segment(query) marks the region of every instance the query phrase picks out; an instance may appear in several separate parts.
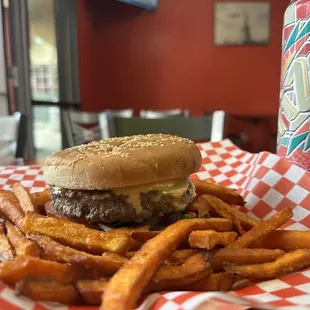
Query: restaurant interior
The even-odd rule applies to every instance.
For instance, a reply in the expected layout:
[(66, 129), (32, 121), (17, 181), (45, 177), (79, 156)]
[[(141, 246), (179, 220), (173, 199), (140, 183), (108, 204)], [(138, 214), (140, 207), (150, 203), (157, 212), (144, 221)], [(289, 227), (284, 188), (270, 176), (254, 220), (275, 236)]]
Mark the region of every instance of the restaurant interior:
[(310, 310), (310, 0), (0, 0), (0, 310), (207, 310), (243, 310), (247, 309)]
[(0, 122), (1, 163), (37, 163), (51, 153), (69, 147), (111, 137), (151, 133), (162, 133), (175, 134), (199, 142), (229, 139), (241, 149), (254, 153), (265, 151), (276, 152), (277, 125), (280, 89), (281, 49), (283, 16), (289, 0), (252, 1), (192, 0), (127, 1), (107, 0), (2, 0), (0, 22)]

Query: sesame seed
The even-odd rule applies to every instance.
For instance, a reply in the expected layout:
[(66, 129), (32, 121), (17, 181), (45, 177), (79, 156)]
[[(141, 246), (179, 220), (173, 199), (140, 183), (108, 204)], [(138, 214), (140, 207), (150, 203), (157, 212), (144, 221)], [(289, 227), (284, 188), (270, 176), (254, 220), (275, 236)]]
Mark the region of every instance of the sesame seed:
[[(61, 151), (66, 154), (70, 157), (72, 162), (77, 162), (82, 159), (86, 159), (90, 157), (94, 157), (107, 158), (118, 156), (122, 158), (130, 156), (132, 152), (145, 148), (168, 147), (172, 145), (181, 144), (193, 144), (193, 142), (185, 138), (180, 137), (171, 135), (161, 134), (149, 134), (145, 135), (141, 135), (122, 137), (112, 138), (104, 140), (98, 141), (94, 141), (90, 143), (77, 146)], [(57, 153), (55, 153), (50, 156), (57, 156)], [(76, 158), (73, 161), (72, 158)]]

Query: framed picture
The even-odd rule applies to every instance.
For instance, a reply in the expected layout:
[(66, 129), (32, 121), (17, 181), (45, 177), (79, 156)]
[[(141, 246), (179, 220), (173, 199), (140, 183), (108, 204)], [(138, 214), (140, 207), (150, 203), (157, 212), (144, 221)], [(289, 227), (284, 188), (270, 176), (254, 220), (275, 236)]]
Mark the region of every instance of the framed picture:
[(266, 45), (269, 43), (270, 33), (270, 2), (215, 2), (215, 14), (214, 41), (215, 45), (224, 46), (235, 45)]

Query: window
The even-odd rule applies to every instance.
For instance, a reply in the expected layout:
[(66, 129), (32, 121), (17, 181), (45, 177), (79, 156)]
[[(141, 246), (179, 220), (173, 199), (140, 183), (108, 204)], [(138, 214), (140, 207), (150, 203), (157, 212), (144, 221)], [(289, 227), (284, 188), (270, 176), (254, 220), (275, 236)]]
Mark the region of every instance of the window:
[(39, 101), (58, 101), (58, 78), (57, 65), (32, 65), (31, 68), (31, 77), (32, 99)]
[[(54, 0), (28, 0), (29, 39), (30, 46), (31, 78), (31, 83), (32, 99), (36, 101), (46, 101), (57, 102), (59, 98), (58, 66), (55, 23), (54, 4)], [(33, 113), (34, 144), (38, 158), (46, 157), (50, 153), (61, 149), (60, 109), (56, 106), (55, 107), (47, 106), (33, 106)]]

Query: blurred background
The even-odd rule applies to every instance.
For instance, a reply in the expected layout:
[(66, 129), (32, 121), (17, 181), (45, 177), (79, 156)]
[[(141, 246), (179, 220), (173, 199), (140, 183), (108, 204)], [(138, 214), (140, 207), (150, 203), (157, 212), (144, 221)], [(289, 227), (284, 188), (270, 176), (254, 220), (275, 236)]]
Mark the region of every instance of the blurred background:
[[(290, 0), (249, 1), (183, 0), (142, 0), (138, 1), (96, 0), (2, 0), (0, 22), (0, 115), (0, 129), (9, 128), (8, 117), (14, 118), (15, 134), (16, 139), (14, 151), (9, 147), (7, 152), (13, 152), (15, 157), (28, 159), (43, 158), (52, 152), (74, 145), (108, 137), (153, 132), (163, 132), (179, 134), (197, 141), (218, 140), (228, 138), (245, 150), (252, 152), (268, 151), (276, 152), (277, 113), (279, 104), (282, 28), (284, 12)], [(4, 146), (14, 138), (3, 137), (1, 156), (7, 156)]]

